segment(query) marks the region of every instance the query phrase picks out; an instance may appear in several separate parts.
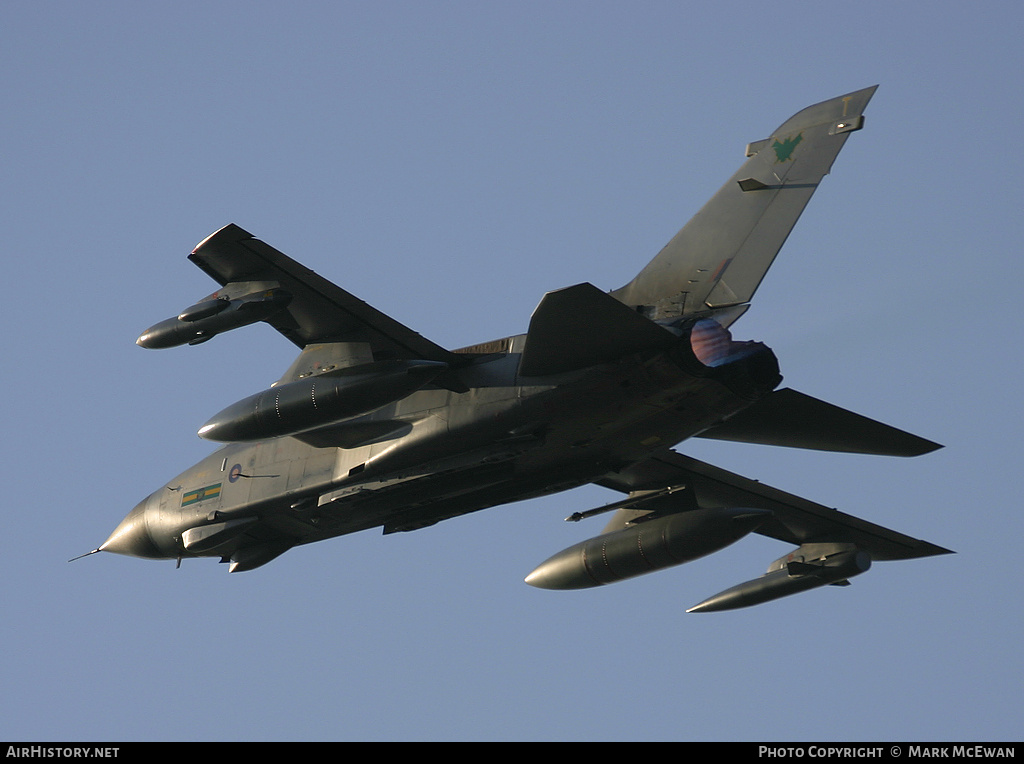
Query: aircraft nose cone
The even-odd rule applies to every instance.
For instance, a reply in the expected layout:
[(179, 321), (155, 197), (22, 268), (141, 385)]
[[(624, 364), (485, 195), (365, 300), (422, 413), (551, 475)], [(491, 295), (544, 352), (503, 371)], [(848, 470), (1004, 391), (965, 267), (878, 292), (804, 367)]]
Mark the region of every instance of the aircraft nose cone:
[(158, 558), (162, 556), (151, 538), (146, 525), (145, 514), (148, 502), (148, 498), (136, 506), (119, 524), (104, 543), (99, 547), (99, 551), (104, 551), (137, 557)]

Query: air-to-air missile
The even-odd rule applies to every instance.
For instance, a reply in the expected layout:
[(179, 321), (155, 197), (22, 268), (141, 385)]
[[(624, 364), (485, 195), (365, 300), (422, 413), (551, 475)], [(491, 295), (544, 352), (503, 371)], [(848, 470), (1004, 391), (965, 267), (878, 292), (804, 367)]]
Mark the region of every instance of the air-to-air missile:
[(865, 551), (856, 549), (852, 544), (807, 544), (773, 562), (764, 576), (737, 585), (721, 592), (688, 609), (687, 612), (712, 612), (747, 607), (826, 585), (846, 585), (849, 578), (867, 571), (871, 565), (871, 556)]
[(598, 586), (688, 562), (724, 548), (750, 533), (773, 515), (769, 510), (744, 508), (702, 508), (639, 521), (629, 527), (586, 540), (561, 551), (539, 565), (525, 580), (529, 585), (546, 589), (578, 589)]
[(163, 349), (186, 344), (193, 345), (205, 342), (220, 333), (248, 325), (267, 318), (287, 306), (292, 296), (280, 288), (271, 288), (232, 298), (225, 296), (213, 296), (185, 309), (177, 316), (161, 321), (148, 329), (137, 339), (136, 344), (147, 349)]
[(395, 360), (366, 363), (275, 386), (230, 405), (210, 419), (197, 433), (204, 439), (221, 442), (244, 442), (300, 433), (329, 425), (370, 412), (385, 405), (399, 400), (424, 387), (449, 368), (444, 362), (421, 360)]

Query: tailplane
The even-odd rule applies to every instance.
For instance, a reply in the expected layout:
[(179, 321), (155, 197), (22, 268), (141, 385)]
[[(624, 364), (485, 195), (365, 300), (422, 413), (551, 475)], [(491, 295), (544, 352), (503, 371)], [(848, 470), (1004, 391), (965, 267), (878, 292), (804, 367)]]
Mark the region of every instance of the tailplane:
[(712, 439), (826, 451), (907, 457), (922, 455), (941, 448), (939, 444), (849, 411), (790, 389), (778, 389), (733, 417), (704, 431), (698, 437)]

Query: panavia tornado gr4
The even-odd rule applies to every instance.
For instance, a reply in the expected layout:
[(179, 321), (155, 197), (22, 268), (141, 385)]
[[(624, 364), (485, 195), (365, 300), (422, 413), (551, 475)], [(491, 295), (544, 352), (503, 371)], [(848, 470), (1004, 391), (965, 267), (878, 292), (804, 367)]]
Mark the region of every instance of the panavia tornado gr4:
[(151, 559), (217, 558), (236, 573), (262, 566), (293, 547), (381, 526), (384, 533), (416, 530), (463, 514), (594, 483), (617, 494), (607, 505), (572, 514), (573, 521), (613, 511), (602, 533), (549, 557), (526, 577), (527, 584), (546, 589), (573, 589), (603, 585), (694, 560), (757, 532), (793, 546), (761, 577), (736, 585), (690, 608), (691, 613), (744, 607), (824, 585), (843, 585), (878, 560), (898, 560), (942, 554), (948, 550), (711, 466), (673, 451), (673, 446), (692, 437), (847, 452), (910, 456), (931, 452), (939, 445), (784, 387), (774, 352), (762, 344), (733, 340), (730, 327), (744, 311), (799, 216), (850, 135), (861, 128), (873, 87), (810, 106), (783, 123), (769, 138), (748, 145), (744, 164), (674, 238), (626, 286), (607, 293), (586, 282), (548, 293), (539, 301), (526, 333), (452, 351), (433, 343), (232, 224), (204, 239), (188, 258), (221, 285), (217, 291), (143, 333), (137, 344), (148, 349), (197, 344), (247, 324), (266, 322), (300, 348), (299, 356), (275, 384), (220, 411), (198, 430), (201, 437), (225, 445), (142, 500), (97, 550)]

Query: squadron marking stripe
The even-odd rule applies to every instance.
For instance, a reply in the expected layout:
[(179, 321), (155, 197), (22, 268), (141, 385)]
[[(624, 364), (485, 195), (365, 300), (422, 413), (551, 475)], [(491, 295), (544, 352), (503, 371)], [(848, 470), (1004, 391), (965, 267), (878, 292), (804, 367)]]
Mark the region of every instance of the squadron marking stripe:
[(187, 492), (183, 494), (181, 502), (182, 507), (197, 503), (209, 499), (219, 497), (221, 490), (221, 483), (208, 486)]

